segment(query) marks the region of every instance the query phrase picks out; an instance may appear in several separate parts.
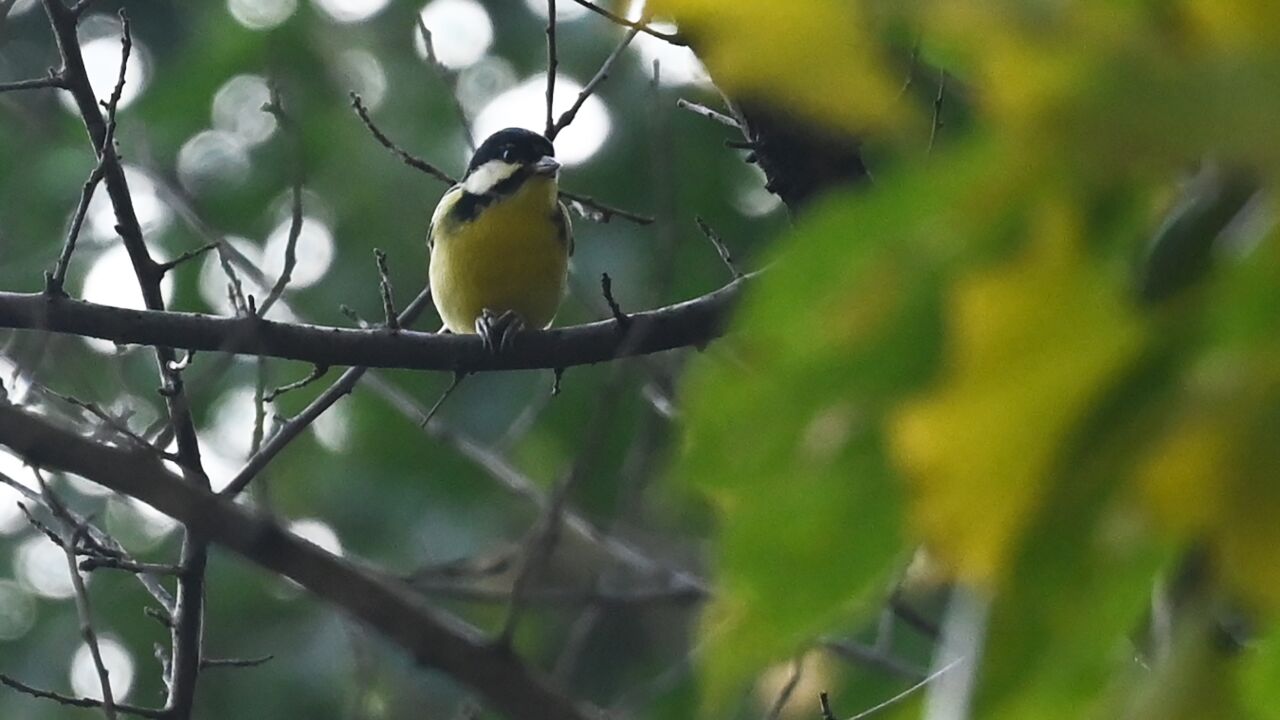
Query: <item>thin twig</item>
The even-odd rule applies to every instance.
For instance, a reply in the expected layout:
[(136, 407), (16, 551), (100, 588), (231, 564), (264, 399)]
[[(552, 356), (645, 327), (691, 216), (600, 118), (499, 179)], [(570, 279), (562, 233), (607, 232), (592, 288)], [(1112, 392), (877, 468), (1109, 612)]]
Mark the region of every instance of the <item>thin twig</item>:
[[(672, 567), (651, 556), (638, 546), (622, 538), (607, 534), (582, 515), (566, 508), (563, 513), (563, 524), (578, 537), (593, 546), (598, 547), (620, 564), (641, 574), (668, 577), (673, 586), (687, 587), (706, 595), (711, 590), (703, 578), (680, 568)], [(434, 422), (421, 429), (430, 437), (445, 444), (476, 465), (506, 490), (525, 499), (544, 511), (552, 502), (536, 481), (524, 474), (507, 459), (487, 445), (459, 431), (448, 428), (439, 422)], [(402, 415), (418, 424), (427, 411), (423, 405), (375, 372), (369, 374), (368, 387)]]
[(433, 37), (419, 13), (417, 17), (417, 26), (424, 43), (427, 59), (449, 91), (451, 102), (458, 119), (469, 149), (474, 151), (476, 145), (466, 113), (457, 96), (457, 82), (458, 74), (439, 61), (438, 57), (435, 52)]
[(699, 216), (695, 216), (695, 221), (702, 234), (712, 243), (716, 250), (722, 261), (729, 270), (734, 280), (742, 278), (743, 274), (736, 266), (731, 254), (720, 235), (712, 228)]
[(153, 445), (141, 436), (129, 429), (125, 423), (114, 417), (94, 403), (83, 401), (77, 398), (59, 393), (50, 389), (45, 389), (47, 394), (91, 414), (103, 422), (106, 427), (120, 435), (138, 447), (146, 450), (166, 459), (176, 460), (176, 456)]
[(264, 402), (269, 403), (273, 402), (279, 397), (285, 394), (305, 387), (320, 379), (326, 375), (330, 368), (324, 365), (315, 365), (307, 376), (299, 380), (279, 386), (264, 394), (263, 398)]
[(384, 134), (372, 120), (367, 109), (359, 95), (352, 91), (349, 95), (353, 107), (366, 127), (378, 142), (398, 157), (408, 166), (425, 173), (449, 185), (455, 184), (456, 180), (451, 176), (433, 165), (403, 150)]
[(100, 569), (114, 569), (132, 573), (145, 573), (155, 575), (177, 576), (183, 574), (183, 570), (180, 566), (155, 563), (140, 562), (130, 559), (93, 555), (79, 561), (78, 567), (81, 571), (90, 572)]
[(284, 264), (279, 276), (267, 295), (259, 306), (257, 313), (258, 317), (264, 317), (271, 307), (280, 299), (291, 280), (296, 264), (296, 250), (303, 223), (302, 212), (302, 184), (300, 174), (292, 186), (291, 217), (284, 255)]
[[(84, 528), (97, 546), (105, 548), (112, 556), (127, 560), (132, 559), (118, 543), (104, 532), (89, 523), (87, 519), (67, 510), (73, 521)], [(172, 596), (151, 574), (137, 574), (138, 580), (162, 607), (165, 614), (171, 611), (174, 603)], [(28, 500), (34, 503), (43, 504), (42, 496), (25, 485), (0, 472), (0, 482), (16, 490)], [(25, 506), (19, 505), (26, 514)]]
[(677, 107), (686, 110), (734, 129), (741, 130), (742, 127), (738, 120), (728, 115), (701, 104), (679, 98), (676, 103)]
[(547, 39), (547, 77), (545, 95), (546, 102), (545, 113), (545, 128), (544, 135), (549, 139), (554, 140), (555, 135), (558, 131), (553, 118), (553, 106), (556, 76), (558, 68), (556, 33), (557, 23), (556, 0), (547, 0), (548, 18), (545, 32)]
[(220, 243), (216, 242), (212, 242), (203, 245), (197, 248), (186, 251), (174, 259), (160, 264), (160, 269), (161, 273), (166, 273), (176, 268), (185, 263), (198, 258), (210, 251), (220, 247)]
[(453, 374), (450, 384), (446, 388), (431, 407), (423, 416), (419, 422), (419, 426), (423, 428), (427, 427), (448, 398), (450, 397), (466, 377), (465, 373), (458, 372)]
[[(366, 371), (365, 367), (351, 367), (342, 374), (335, 383), (307, 406), (300, 414), (284, 423), (258, 451), (252, 454), (231, 482), (221, 491), (222, 495), (233, 497), (238, 494), (286, 447), (321, 415), (342, 397), (349, 393)], [(410, 324), (431, 302), (429, 289), (424, 289), (414, 301), (410, 303), (400, 315), (399, 320), (402, 325)]]
[(612, 292), (612, 280), (608, 273), (602, 273), (601, 280), (602, 293), (607, 304), (617, 325), (620, 330), (626, 330), (632, 319), (623, 311), (618, 303), (615, 299)]
[(55, 71), (50, 70), (49, 74), (44, 77), (27, 79), (0, 83), (0, 93), (33, 89), (54, 88), (65, 88), (65, 81), (61, 75)]
[(67, 270), (86, 216), (87, 210), (94, 193), (103, 176), (103, 165), (99, 159), (83, 186), (79, 202), (73, 216), (63, 248), (52, 272), (46, 279), (46, 292), (53, 294), (61, 294), (65, 292), (64, 287)]
[(202, 668), (250, 668), (262, 665), (274, 659), (274, 655), (270, 654), (254, 658), (207, 658), (202, 661)]
[[(94, 709), (104, 707), (104, 702), (95, 699), (71, 696), (34, 687), (0, 672), (0, 683), (14, 690), (37, 698), (50, 700), (60, 704), (73, 707)], [(157, 720), (167, 720), (168, 716), (164, 711), (125, 704), (115, 704), (114, 708), (119, 712), (139, 717)]]
[(86, 585), (78, 567), (76, 551), (77, 538), (85, 532), (83, 528), (75, 524), (65, 510), (61, 502), (48, 488), (42, 473), (36, 470), (35, 474), (46, 504), (62, 525), (62, 539), (57, 543), (63, 551), (72, 582), (79, 623), (80, 635), (88, 649), (99, 680), (103, 715), (108, 720), (114, 720), (117, 716), (113, 692), (108, 671), (103, 660), (96, 630), (93, 625), (93, 617)]
[(782, 712), (794, 693), (801, 679), (803, 671), (803, 655), (792, 663), (791, 673), (765, 717), (768, 720), (777, 720), (781, 717)]
[(374, 252), (376, 265), (379, 277), (379, 289), (384, 312), (384, 321), (387, 328), (393, 331), (399, 330), (400, 326), (397, 316), (393, 296), (393, 290), (388, 271), (386, 253), (380, 249), (375, 248)]
[(574, 0), (578, 4), (608, 19), (613, 23), (640, 31), (674, 45), (687, 47), (688, 43), (679, 33), (670, 33), (661, 31), (654, 28), (642, 21), (632, 21), (618, 15), (587, 0)]
[(595, 222), (608, 223), (611, 218), (616, 216), (641, 225), (647, 225), (653, 222), (653, 218), (617, 208), (600, 202), (588, 196), (562, 190), (559, 193), (560, 198), (565, 201), (582, 217)]
[(250, 455), (256, 453), (260, 448), (265, 435), (266, 421), (266, 358), (257, 358), (255, 365), (255, 377), (253, 397), (254, 417), (249, 451)]
[(942, 675), (949, 671), (964, 660), (964, 658), (956, 658), (956, 659), (894, 696), (847, 719), (848, 720), (862, 720), (876, 713), (902, 701), (914, 693), (922, 689)]
[(921, 48), (922, 34), (918, 32), (914, 40), (910, 53), (909, 63), (905, 81), (900, 89), (897, 97), (900, 98), (907, 92), (914, 82), (916, 73), (919, 63), (919, 57)]
[(933, 103), (933, 116), (927, 152), (928, 154), (932, 153), (939, 130), (943, 127), (943, 122), (941, 116), (946, 91), (948, 75), (947, 70), (941, 70), (938, 92)]
[(574, 120), (580, 109), (601, 83), (608, 78), (613, 67), (640, 31), (634, 28), (627, 32), (619, 43), (602, 64), (597, 72), (578, 94), (571, 106), (553, 124), (550, 114), (552, 108), (548, 99), (547, 137), (552, 140)]
[(595, 464), (608, 436), (608, 430), (622, 396), (625, 376), (621, 372), (622, 366), (614, 366), (612, 380), (600, 395), (584, 432), (580, 451), (562, 479), (556, 486), (547, 502), (542, 516), (530, 535), (526, 551), (522, 554), (512, 586), (506, 621), (495, 643), (501, 647), (510, 647), (523, 612), (527, 608), (526, 598), (533, 580), (546, 569), (560, 540), (568, 497), (586, 478)]

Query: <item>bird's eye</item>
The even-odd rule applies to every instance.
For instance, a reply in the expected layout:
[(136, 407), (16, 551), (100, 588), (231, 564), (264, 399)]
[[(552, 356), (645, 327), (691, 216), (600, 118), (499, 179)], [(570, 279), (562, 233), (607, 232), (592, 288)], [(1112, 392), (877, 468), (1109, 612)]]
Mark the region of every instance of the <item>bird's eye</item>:
[(501, 154), (501, 159), (508, 162), (511, 158), (513, 153), (512, 148), (508, 147), (504, 148)]

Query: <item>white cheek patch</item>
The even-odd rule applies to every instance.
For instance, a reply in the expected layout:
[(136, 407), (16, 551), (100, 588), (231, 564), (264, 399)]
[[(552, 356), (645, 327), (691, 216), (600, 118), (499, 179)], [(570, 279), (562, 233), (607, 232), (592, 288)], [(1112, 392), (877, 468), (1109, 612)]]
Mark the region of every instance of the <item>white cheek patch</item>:
[(518, 165), (494, 159), (485, 163), (471, 173), (462, 184), (465, 190), (469, 193), (477, 195), (487, 194), (497, 184), (517, 171)]

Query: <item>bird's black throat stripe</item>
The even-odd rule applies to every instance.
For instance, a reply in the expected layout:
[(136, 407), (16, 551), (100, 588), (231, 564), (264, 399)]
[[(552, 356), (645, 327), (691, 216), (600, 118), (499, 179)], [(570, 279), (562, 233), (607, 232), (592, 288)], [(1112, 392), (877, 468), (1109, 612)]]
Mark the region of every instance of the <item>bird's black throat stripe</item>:
[(464, 189), (461, 196), (450, 211), (449, 215), (455, 222), (464, 223), (474, 219), (483, 208), (497, 201), (514, 193), (533, 173), (532, 167), (523, 164), (509, 176), (498, 182), (487, 192), (480, 194), (470, 193)]

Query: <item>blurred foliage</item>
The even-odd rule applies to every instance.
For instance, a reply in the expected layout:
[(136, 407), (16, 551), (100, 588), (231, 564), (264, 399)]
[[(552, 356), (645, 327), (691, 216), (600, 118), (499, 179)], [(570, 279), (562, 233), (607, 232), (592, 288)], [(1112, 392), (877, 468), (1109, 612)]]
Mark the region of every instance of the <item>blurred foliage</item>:
[[(815, 41), (794, 22), (764, 22), (777, 4), (742, 2), (729, 11), (695, 0), (669, 0), (664, 10), (735, 31), (692, 34), (727, 93), (764, 94), (842, 127), (857, 127), (898, 158), (867, 193), (833, 196), (797, 224), (739, 314), (733, 336), (695, 363), (688, 381), (687, 445), (675, 478), (706, 490), (717, 511), (716, 566), (720, 592), (704, 617), (704, 703), (709, 717), (733, 707), (745, 682), (767, 665), (792, 657), (822, 634), (870, 620), (917, 546), (927, 551), (900, 591), (919, 599), (943, 579), (988, 599), (981, 655), (973, 718), (1276, 717), (1280, 687), (1271, 645), (1280, 604), (1277, 354), (1280, 252), (1269, 188), (1280, 170), (1275, 118), (1280, 117), (1280, 6), (1266, 0), (1038, 3), (1014, 2), (807, 3), (815, 18), (843, 12), (851, 46), (874, 62), (813, 50), (827, 64), (815, 71), (796, 62)], [(864, 89), (807, 105), (801, 94), (832, 75)], [(875, 88), (904, 87), (899, 114), (916, 117), (886, 126)], [(1171, 636), (1160, 636), (1151, 613), (1173, 615)]]

